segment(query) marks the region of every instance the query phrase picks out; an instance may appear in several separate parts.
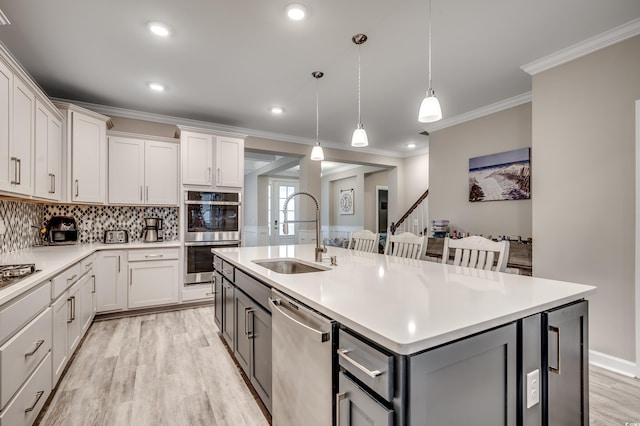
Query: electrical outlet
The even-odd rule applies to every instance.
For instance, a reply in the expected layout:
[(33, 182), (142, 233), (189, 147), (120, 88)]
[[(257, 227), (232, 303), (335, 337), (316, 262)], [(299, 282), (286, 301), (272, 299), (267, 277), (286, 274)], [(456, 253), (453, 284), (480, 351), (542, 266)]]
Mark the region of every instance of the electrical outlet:
[(4, 220), (5, 219), (0, 219), (0, 235), (4, 235), (6, 232), (6, 226)]
[(90, 230), (92, 228), (93, 222), (92, 220), (84, 220), (83, 222), (83, 226), (84, 230)]
[(539, 370), (537, 369), (527, 374), (526, 384), (527, 400), (527, 408), (530, 408), (540, 402), (540, 384)]

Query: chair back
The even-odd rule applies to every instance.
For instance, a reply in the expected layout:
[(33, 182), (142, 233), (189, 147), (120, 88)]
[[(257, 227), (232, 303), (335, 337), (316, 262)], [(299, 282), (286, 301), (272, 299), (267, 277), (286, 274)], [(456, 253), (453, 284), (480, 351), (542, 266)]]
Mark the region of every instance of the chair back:
[(424, 243), (424, 236), (417, 236), (409, 232), (406, 232), (398, 235), (388, 235), (387, 237), (385, 249), (384, 253), (388, 255), (414, 259), (420, 259), (422, 254), (422, 250)]
[[(472, 236), (460, 239), (455, 239), (445, 238), (443, 249), (442, 263), (448, 263), (450, 253), (450, 249), (455, 249), (453, 265), (488, 270), (492, 270), (495, 262), (495, 271), (502, 272), (506, 270), (509, 252), (509, 241), (503, 241), (495, 242), (486, 238), (478, 236)], [(495, 261), (496, 253), (499, 255), (496, 263)]]
[(362, 231), (355, 231), (351, 233), (349, 243), (347, 247), (351, 249), (359, 251), (376, 253), (378, 252), (379, 238), (379, 233), (374, 233), (368, 230), (364, 230)]

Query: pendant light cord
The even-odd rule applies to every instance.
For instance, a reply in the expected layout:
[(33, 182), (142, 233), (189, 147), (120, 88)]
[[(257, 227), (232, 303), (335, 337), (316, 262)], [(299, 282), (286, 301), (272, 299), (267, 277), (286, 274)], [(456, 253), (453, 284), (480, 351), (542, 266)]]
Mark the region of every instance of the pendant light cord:
[(316, 129), (316, 136), (318, 146), (320, 144), (319, 139), (319, 78), (316, 78)]
[(432, 85), (432, 79), (431, 74), (432, 76), (431, 59), (431, 37), (432, 39), (431, 32), (431, 25), (432, 27), (431, 18), (432, 13), (431, 8), (431, 0), (429, 0), (428, 5), (428, 10), (429, 14), (428, 19), (428, 76), (429, 82), (428, 81), (429, 91), (431, 91)]
[(358, 125), (360, 128), (361, 124), (361, 61), (360, 48), (360, 44), (358, 44)]

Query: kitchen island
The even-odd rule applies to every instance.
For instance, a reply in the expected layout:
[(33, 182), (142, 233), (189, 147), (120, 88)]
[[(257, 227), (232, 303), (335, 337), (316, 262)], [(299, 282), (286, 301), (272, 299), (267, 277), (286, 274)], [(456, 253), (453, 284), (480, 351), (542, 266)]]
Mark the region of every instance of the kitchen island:
[[(380, 405), (385, 411), (382, 417), (393, 424), (455, 424), (463, 419), (475, 420), (473, 424), (543, 424), (541, 419), (553, 418), (559, 410), (577, 424), (588, 424), (587, 342), (588, 318), (584, 297), (595, 292), (595, 287), (545, 279), (478, 270), (330, 247), (322, 264), (314, 263), (314, 247), (309, 245), (213, 249), (214, 254), (243, 273), (256, 279), (266, 287), (278, 290), (339, 324), (338, 347), (345, 341), (356, 348), (362, 342), (380, 353), (389, 367), (381, 377), (387, 376), (383, 391), (360, 369), (350, 369), (349, 362), (358, 356), (354, 348), (347, 348), (351, 357), (334, 356), (334, 370), (339, 372), (337, 415), (354, 418), (362, 409), (356, 410), (354, 399), (344, 404), (343, 380), (351, 380), (357, 388), (372, 396), (372, 403)], [(318, 272), (283, 274), (264, 268), (254, 260), (295, 259), (324, 270)], [(470, 398), (477, 402), (476, 407), (462, 409), (456, 406)], [(551, 398), (549, 393), (558, 389), (567, 394)], [(362, 355), (359, 365), (376, 356)], [(335, 256), (337, 266), (329, 266), (329, 256)], [(564, 326), (562, 333), (554, 320)], [(560, 360), (564, 376), (560, 378)]]

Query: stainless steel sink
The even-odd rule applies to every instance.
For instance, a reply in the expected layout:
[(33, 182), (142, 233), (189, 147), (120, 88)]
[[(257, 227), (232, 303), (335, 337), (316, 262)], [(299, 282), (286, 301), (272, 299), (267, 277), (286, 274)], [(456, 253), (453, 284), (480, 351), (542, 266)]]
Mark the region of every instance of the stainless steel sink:
[(263, 260), (253, 260), (253, 262), (274, 272), (282, 274), (296, 274), (314, 272), (321, 272), (331, 269), (322, 266), (305, 263), (295, 259), (267, 259)]

